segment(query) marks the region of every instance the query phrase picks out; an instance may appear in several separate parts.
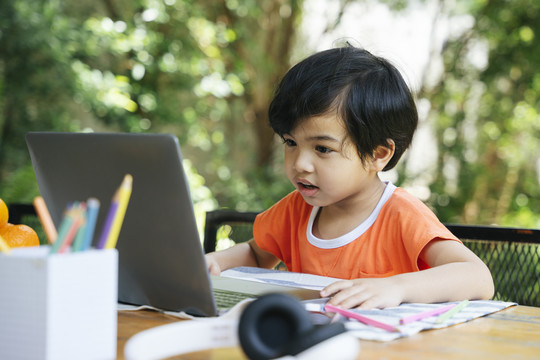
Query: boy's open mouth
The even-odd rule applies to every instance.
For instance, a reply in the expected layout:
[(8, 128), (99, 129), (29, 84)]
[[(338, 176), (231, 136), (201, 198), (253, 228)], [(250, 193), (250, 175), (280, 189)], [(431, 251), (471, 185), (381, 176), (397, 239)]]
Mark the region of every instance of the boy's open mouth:
[(298, 182), (298, 185), (302, 188), (309, 189), (307, 190), (313, 189), (317, 189), (318, 187), (314, 185), (308, 183), (302, 182)]

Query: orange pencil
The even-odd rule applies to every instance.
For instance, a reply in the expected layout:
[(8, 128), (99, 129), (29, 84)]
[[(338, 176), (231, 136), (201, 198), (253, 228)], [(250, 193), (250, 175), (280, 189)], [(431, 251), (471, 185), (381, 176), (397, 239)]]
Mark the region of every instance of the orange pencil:
[(33, 202), (36, 212), (41, 223), (48, 240), (49, 244), (54, 244), (58, 236), (56, 228), (53, 222), (50, 214), (44, 200), (40, 195), (34, 198)]

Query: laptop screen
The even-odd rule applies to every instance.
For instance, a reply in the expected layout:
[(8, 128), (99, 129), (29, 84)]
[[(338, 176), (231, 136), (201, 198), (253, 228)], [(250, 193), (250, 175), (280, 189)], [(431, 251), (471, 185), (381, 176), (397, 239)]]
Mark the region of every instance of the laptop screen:
[(203, 252), (199, 238), (187, 182), (182, 163), (182, 158), (177, 138), (169, 134), (83, 133), (60, 133), (32, 132), (27, 134), (26, 139), (41, 195), (47, 204), (55, 225), (59, 226), (67, 204), (76, 201), (85, 201), (92, 196), (99, 199), (101, 203), (93, 244), (98, 241), (112, 197), (126, 174), (133, 175), (132, 193), (117, 243), (119, 254), (119, 289), (118, 298), (120, 302), (138, 305), (148, 304), (163, 309), (206, 315), (216, 314)]

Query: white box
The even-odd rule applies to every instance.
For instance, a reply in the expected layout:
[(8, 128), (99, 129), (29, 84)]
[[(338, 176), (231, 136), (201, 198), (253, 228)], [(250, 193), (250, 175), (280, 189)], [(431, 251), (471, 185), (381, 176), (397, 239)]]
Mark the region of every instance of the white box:
[(117, 323), (117, 303), (118, 253), (116, 249), (108, 250), (90, 250), (82, 252), (49, 255), (49, 249), (46, 245), (41, 247), (12, 249), (10, 254), (0, 253), (0, 359), (45, 359), (49, 360), (74, 359), (116, 359)]

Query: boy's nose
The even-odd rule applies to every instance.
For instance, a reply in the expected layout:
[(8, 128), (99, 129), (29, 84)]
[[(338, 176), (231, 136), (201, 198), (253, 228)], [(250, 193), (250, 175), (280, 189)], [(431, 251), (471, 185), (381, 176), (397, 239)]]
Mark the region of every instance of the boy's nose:
[(299, 152), (296, 157), (294, 163), (295, 170), (299, 173), (306, 172), (310, 173), (314, 171), (314, 167), (313, 162), (310, 155), (308, 153), (304, 152)]

